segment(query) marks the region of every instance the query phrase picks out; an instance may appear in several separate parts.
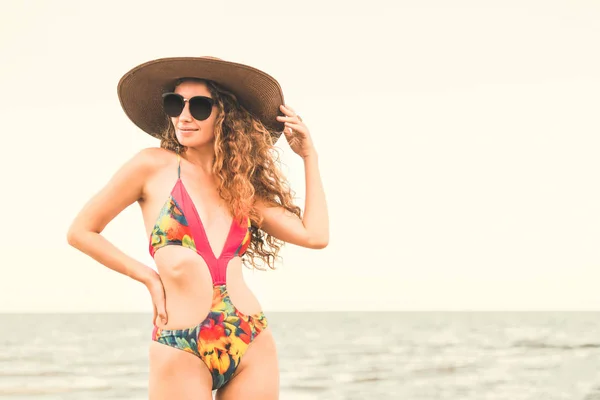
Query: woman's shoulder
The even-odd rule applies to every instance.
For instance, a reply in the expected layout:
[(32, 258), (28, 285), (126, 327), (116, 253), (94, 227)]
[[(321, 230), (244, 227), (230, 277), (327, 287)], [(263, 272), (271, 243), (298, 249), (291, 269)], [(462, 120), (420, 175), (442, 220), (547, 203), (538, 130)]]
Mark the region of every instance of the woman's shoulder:
[(131, 185), (139, 185), (141, 192), (140, 199), (147, 198), (146, 188), (147, 184), (156, 177), (160, 175), (162, 170), (166, 168), (176, 168), (177, 156), (175, 152), (162, 148), (150, 147), (139, 150), (126, 164), (122, 169), (129, 180)]
[(154, 171), (174, 162), (176, 159), (176, 154), (169, 150), (158, 147), (150, 147), (148, 148), (144, 148), (134, 155), (131, 161), (139, 166), (139, 167), (148, 171)]
[(148, 161), (167, 161), (172, 160), (176, 158), (176, 153), (170, 150), (164, 148), (158, 147), (150, 147), (139, 150), (136, 156), (140, 157)]

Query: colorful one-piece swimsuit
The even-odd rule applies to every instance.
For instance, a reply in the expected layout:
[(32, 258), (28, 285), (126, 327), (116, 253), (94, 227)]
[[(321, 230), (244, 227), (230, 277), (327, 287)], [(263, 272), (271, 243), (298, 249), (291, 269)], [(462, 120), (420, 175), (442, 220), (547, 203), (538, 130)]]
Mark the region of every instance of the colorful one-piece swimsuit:
[(162, 329), (155, 325), (152, 334), (152, 340), (196, 355), (206, 364), (212, 376), (213, 382), (213, 390), (221, 387), (231, 379), (249, 345), (268, 324), (263, 311), (249, 316), (241, 312), (232, 304), (226, 285), (226, 268), (231, 258), (244, 254), (250, 242), (250, 219), (246, 218), (248, 224), (242, 224), (233, 219), (222, 253), (217, 259), (211, 248), (200, 217), (181, 179), (180, 158), (178, 154), (178, 179), (161, 211), (150, 237), (150, 254), (154, 257), (155, 252), (161, 247), (169, 245), (180, 245), (196, 251), (205, 261), (208, 266), (213, 282), (213, 291), (212, 304), (207, 318), (192, 327), (181, 329)]

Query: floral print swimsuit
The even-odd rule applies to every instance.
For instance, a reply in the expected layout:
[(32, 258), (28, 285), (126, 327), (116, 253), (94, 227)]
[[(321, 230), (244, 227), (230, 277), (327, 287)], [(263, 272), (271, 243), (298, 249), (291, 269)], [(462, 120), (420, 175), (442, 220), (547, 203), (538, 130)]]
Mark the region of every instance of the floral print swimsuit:
[(178, 245), (192, 249), (206, 261), (213, 281), (212, 305), (206, 318), (194, 326), (183, 329), (162, 329), (155, 325), (152, 334), (152, 340), (196, 355), (206, 364), (212, 376), (214, 390), (224, 386), (232, 377), (249, 345), (268, 324), (263, 312), (251, 315), (247, 315), (239, 311), (232, 303), (227, 290), (226, 279), (226, 271), (229, 261), (236, 256), (243, 256), (250, 242), (250, 219), (246, 218), (248, 224), (242, 224), (233, 219), (223, 250), (217, 259), (210, 245), (201, 219), (181, 179), (180, 157), (178, 154), (178, 178), (159, 216), (151, 234), (149, 250), (152, 257), (160, 247), (171, 245)]

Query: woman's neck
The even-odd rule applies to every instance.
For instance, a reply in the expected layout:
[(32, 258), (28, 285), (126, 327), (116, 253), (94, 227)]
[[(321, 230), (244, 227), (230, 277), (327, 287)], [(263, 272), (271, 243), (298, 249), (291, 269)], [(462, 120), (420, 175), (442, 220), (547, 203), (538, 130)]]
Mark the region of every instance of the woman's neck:
[(199, 148), (195, 147), (188, 147), (181, 157), (190, 163), (207, 174), (212, 174), (212, 169), (214, 157), (214, 152), (213, 143), (211, 143)]

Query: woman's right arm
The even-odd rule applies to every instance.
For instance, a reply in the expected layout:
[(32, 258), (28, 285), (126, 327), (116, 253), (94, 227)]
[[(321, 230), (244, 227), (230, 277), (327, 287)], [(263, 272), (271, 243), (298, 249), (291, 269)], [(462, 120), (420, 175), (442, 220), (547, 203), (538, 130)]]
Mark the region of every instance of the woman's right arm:
[(137, 261), (117, 248), (100, 234), (108, 223), (124, 209), (136, 201), (143, 198), (145, 183), (156, 167), (157, 149), (149, 148), (140, 151), (116, 172), (106, 186), (90, 199), (73, 221), (68, 231), (67, 238), (69, 244), (111, 269), (147, 285), (154, 283), (158, 275), (153, 269)]

